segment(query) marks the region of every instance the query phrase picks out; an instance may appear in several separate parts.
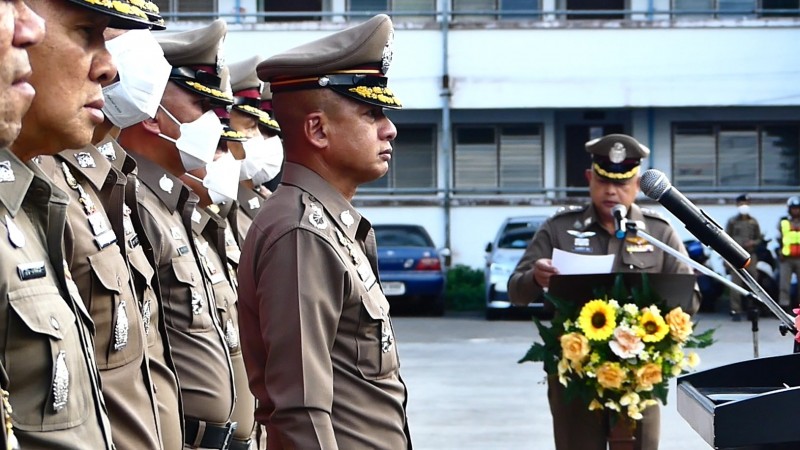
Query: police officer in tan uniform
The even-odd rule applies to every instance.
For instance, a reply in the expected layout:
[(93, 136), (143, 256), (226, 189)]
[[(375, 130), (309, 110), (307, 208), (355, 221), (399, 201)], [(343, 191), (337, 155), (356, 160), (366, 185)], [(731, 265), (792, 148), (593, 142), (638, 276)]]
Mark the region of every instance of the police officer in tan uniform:
[[(89, 265), (75, 266), (77, 277), (71, 278), (70, 265), (74, 257), (72, 242), (67, 241), (66, 252), (62, 254), (63, 233), (73, 237), (73, 220), (63, 220), (73, 206), (68, 193), (51, 186), (36, 186), (35, 178), (29, 192), (36, 192), (40, 202), (50, 196), (51, 205), (39, 205), (37, 211), (51, 211), (47, 223), (47, 251), (53, 267), (37, 262), (31, 271), (18, 273), (23, 281), (44, 276), (49, 272), (66, 277), (66, 286), (72, 297), (72, 305), (57, 304), (57, 291), (50, 293), (50, 304), (30, 297), (32, 309), (21, 317), (36, 311), (47, 311), (44, 315), (36, 313), (43, 321), (49, 314), (49, 336), (51, 343), (22, 338), (14, 334), (9, 335), (17, 348), (29, 347), (8, 364), (12, 393), (21, 379), (41, 383), (39, 390), (40, 399), (33, 397), (31, 388), (20, 405), (14, 405), (14, 419), (23, 448), (112, 448), (111, 431), (107, 424), (106, 406), (116, 421), (120, 410), (119, 379), (138, 374), (123, 383), (135, 383), (134, 387), (126, 386), (126, 400), (142, 407), (145, 413), (132, 419), (123, 413), (125, 420), (135, 420), (134, 428), (148, 434), (155, 429), (155, 417), (151, 405), (150, 384), (143, 379), (143, 347), (134, 327), (140, 326), (135, 309), (130, 317), (118, 308), (125, 300), (109, 292), (91, 291), (87, 288), (92, 276)], [(44, 17), (48, 24), (43, 45), (30, 50), (34, 75), (30, 81), (37, 91), (37, 96), (23, 122), (22, 132), (12, 148), (22, 161), (31, 156), (52, 155), (66, 148), (80, 147), (89, 143), (95, 126), (102, 121), (102, 83), (117, 74), (104, 45), (104, 32), (107, 26), (118, 28), (148, 28), (150, 24), (145, 13), (129, 3), (63, 2), (30, 1), (30, 6)], [(86, 255), (94, 255), (110, 244), (99, 235), (109, 225), (88, 195), (82, 195), (86, 209), (85, 220), (96, 219), (94, 235), (99, 245)], [(97, 367), (104, 371), (114, 368), (115, 382), (104, 377), (102, 387), (110, 389), (105, 405), (99, 392), (101, 381), (96, 372)], [(118, 312), (118, 354), (110, 353), (109, 336), (116, 331), (107, 329)], [(19, 370), (34, 368), (42, 362), (30, 355), (53, 355), (53, 361), (47, 361), (40, 377)], [(89, 327), (74, 329), (75, 320), (81, 321), (85, 312), (84, 305), (95, 318), (86, 320)], [(124, 262), (117, 250), (118, 263), (122, 262), (120, 273), (109, 267), (104, 270), (124, 278)], [(36, 246), (35, 242), (20, 238), (11, 243), (17, 247)], [(43, 324), (25, 320), (35, 333), (43, 333)], [(134, 442), (158, 445), (158, 440), (145, 438)], [(46, 156), (37, 159), (43, 166), (52, 159)], [(81, 38), (76, 38), (73, 30), (81, 26)], [(124, 432), (120, 429), (119, 436), (124, 439)]]
[(191, 171), (180, 178), (199, 196), (196, 219), (192, 224), (193, 233), (197, 243), (205, 275), (212, 287), (216, 301), (217, 310), (231, 357), (237, 396), (231, 420), (237, 424), (229, 449), (249, 450), (255, 423), (254, 415), (255, 400), (249, 389), (240, 343), (237, 285), (233, 264), (239, 264), (239, 249), (227, 218), (233, 209), (235, 196), (237, 191), (240, 161), (236, 161), (226, 148), (232, 142), (241, 143), (247, 140), (246, 136), (226, 127), (221, 138), (214, 161), (204, 168)]
[[(624, 204), (628, 211), (627, 220), (636, 222), (641, 229), (660, 241), (686, 254), (684, 247), (677, 233), (663, 217), (652, 211), (640, 207), (633, 203), (639, 191), (640, 161), (649, 155), (649, 149), (630, 136), (619, 134), (612, 134), (587, 142), (585, 147), (592, 157), (591, 168), (586, 171), (592, 203), (584, 207), (569, 207), (557, 213), (543, 224), (532, 240), (509, 280), (508, 290), (511, 301), (518, 305), (526, 305), (539, 297), (548, 285), (551, 276), (558, 273), (551, 260), (553, 249), (588, 255), (616, 254), (612, 271), (616, 272), (693, 273), (690, 267), (639, 237), (631, 236), (620, 239), (615, 237), (615, 222), (610, 210), (617, 204)], [(548, 394), (553, 420), (556, 449), (561, 450), (605, 450), (608, 431), (607, 417), (601, 412), (591, 412), (578, 400), (571, 402), (565, 401), (563, 388), (557, 380), (549, 379)], [(649, 450), (658, 449), (660, 412), (656, 405), (645, 410), (643, 420), (637, 425), (637, 449)], [(699, 306), (699, 298), (696, 291), (689, 314), (694, 313)]]
[(780, 293), (779, 300), (780, 304), (789, 309), (796, 308), (798, 303), (796, 298), (791, 297), (792, 274), (800, 278), (800, 196), (792, 196), (787, 201), (787, 209), (788, 215), (780, 218), (778, 225), (779, 237), (780, 246), (778, 250), (778, 254), (780, 262), (780, 276), (779, 285)]
[[(133, 289), (138, 300), (146, 337), (148, 365), (155, 394), (162, 449), (177, 450), (183, 447), (183, 419), (176, 373), (169, 348), (164, 316), (158, 295), (154, 269), (144, 252), (144, 248), (152, 248), (145, 237), (139, 214), (138, 202), (143, 199), (144, 190), (140, 190), (135, 160), (120, 147), (114, 138), (122, 129), (154, 116), (168, 80), (171, 67), (164, 58), (162, 49), (147, 30), (137, 30), (109, 39), (106, 44), (118, 67), (119, 75), (117, 80), (104, 88), (106, 121), (94, 130), (97, 149), (124, 177), (117, 181), (125, 190), (113, 189), (113, 194), (101, 198), (101, 202), (106, 210), (120, 247), (125, 253), (130, 271)], [(157, 6), (145, 10), (155, 29), (164, 22), (157, 13)]]
[(145, 251), (154, 266), (172, 355), (176, 367), (182, 399), (184, 419), (184, 448), (226, 448), (235, 427), (230, 421), (235, 399), (233, 376), (228, 349), (218, 320), (212, 288), (206, 282), (191, 226), (198, 198), (179, 178), (188, 170), (203, 166), (212, 160), (223, 125), (210, 109), (217, 103), (232, 103), (232, 98), (221, 90), (219, 50), (226, 31), (225, 22), (218, 20), (204, 28), (178, 33), (156, 35), (167, 59), (173, 68), (156, 116), (121, 130), (118, 141), (137, 161), (141, 196), (138, 212), (148, 246)]
[(270, 192), (262, 185), (277, 175), (283, 162), (283, 151), (279, 135), (280, 131), (279, 125), (262, 108), (262, 89), (268, 89), (257, 76), (256, 67), (261, 60), (257, 55), (245, 60), (230, 64), (231, 80), (234, 102), (230, 112), (230, 126), (246, 135), (249, 139), (242, 144), (245, 149), (245, 158), (242, 165), (241, 182), (237, 198), (238, 207), (237, 222), (238, 242), (242, 243), (250, 225)]
[(364, 448), (411, 449), (406, 413), (407, 389), (400, 376), (397, 345), (387, 302), (378, 281), (376, 243), (370, 222), (349, 203), (358, 186), (386, 174), (396, 128), (384, 113), (384, 108), (399, 108), (401, 104), (386, 85), (392, 50), (393, 25), (388, 17), (380, 14), (364, 23), (269, 58), (258, 65), (259, 78), (271, 82), (275, 112), (284, 135), (287, 160), (282, 184), (268, 200), (249, 230), (242, 252), (239, 270), (240, 318), (243, 351), (251, 388), (259, 402), (256, 419), (267, 426), (267, 447), (271, 450), (302, 448)]
[[(724, 230), (728, 234), (740, 245), (750, 253), (750, 262), (747, 267), (747, 271), (754, 277), (756, 276), (756, 268), (758, 260), (756, 252), (756, 246), (760, 243), (763, 238), (758, 221), (754, 217), (750, 215), (750, 200), (749, 195), (743, 194), (736, 197), (737, 214), (729, 219)], [(732, 289), (730, 291), (730, 302), (732, 321), (740, 321), (743, 312), (753, 305), (745, 305), (745, 309), (743, 309), (742, 296), (739, 292)], [(739, 275), (733, 275), (732, 279), (734, 283), (742, 287), (746, 286)]]
[[(6, 148), (17, 136), (21, 126), (22, 116), (27, 110), (33, 98), (33, 92), (28, 91), (24, 83), (19, 84), (19, 89), (12, 88), (12, 83), (17, 82), (21, 74), (30, 70), (26, 48), (41, 41), (44, 35), (44, 21), (21, 0), (0, 3), (0, 65), (1, 69), (0, 88), (4, 93), (0, 100), (0, 154), (8, 154)], [(11, 413), (13, 409), (9, 401), (9, 379), (4, 365), (5, 357), (0, 357), (0, 449), (19, 450), (19, 443), (14, 433)], [(9, 163), (0, 162), (0, 172), (8, 176)], [(4, 318), (8, 316), (8, 303), (2, 305)], [(0, 185), (10, 181), (7, 176), (0, 180)], [(22, 199), (23, 194), (18, 192), (15, 202)], [(9, 272), (3, 272), (3, 276), (9, 276)], [(4, 327), (8, 322), (3, 323)], [(5, 285), (4, 281), (0, 285)], [(9, 195), (8, 200), (12, 199)]]

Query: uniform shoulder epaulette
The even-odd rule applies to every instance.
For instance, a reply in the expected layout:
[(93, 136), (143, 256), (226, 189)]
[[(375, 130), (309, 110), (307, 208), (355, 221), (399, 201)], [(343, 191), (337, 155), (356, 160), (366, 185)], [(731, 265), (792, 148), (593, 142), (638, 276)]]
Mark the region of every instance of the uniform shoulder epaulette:
[(659, 212), (655, 210), (647, 208), (640, 207), (642, 214), (648, 217), (658, 219), (667, 223), (669, 223), (669, 220), (663, 215)]
[(572, 205), (569, 205), (558, 208), (552, 217), (554, 217), (570, 213), (582, 212), (585, 208), (585, 206)]

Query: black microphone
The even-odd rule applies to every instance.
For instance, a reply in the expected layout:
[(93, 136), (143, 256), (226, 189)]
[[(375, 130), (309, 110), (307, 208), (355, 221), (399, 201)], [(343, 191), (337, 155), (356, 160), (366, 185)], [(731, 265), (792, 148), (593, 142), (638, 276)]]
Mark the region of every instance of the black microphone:
[(625, 237), (626, 231), (626, 221), (627, 209), (625, 205), (621, 204), (617, 204), (611, 209), (611, 213), (614, 219), (615, 223), (615, 234), (616, 238), (621, 239)]
[(722, 230), (720, 226), (702, 210), (698, 208), (674, 187), (663, 173), (654, 169), (649, 169), (642, 174), (640, 182), (641, 190), (649, 197), (657, 201), (684, 223), (686, 229), (699, 239), (702, 243), (710, 247), (735, 268), (745, 268), (750, 262), (750, 254)]

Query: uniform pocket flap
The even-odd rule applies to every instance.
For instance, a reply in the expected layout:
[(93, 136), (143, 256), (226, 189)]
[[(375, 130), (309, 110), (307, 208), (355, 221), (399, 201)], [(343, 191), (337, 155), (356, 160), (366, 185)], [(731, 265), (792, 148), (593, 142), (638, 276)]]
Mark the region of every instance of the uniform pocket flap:
[(98, 253), (88, 257), (92, 271), (104, 288), (119, 294), (122, 292), (121, 285), (123, 278), (128, 278), (118, 272), (126, 268), (125, 262), (121, 255), (111, 246)]
[(369, 316), (374, 320), (383, 320), (384, 316), (380, 306), (374, 299), (370, 298), (369, 294), (365, 293), (361, 297), (362, 302)]
[(67, 304), (67, 300), (62, 298), (58, 289), (54, 286), (36, 286), (16, 290), (8, 294), (9, 303), (12, 309), (33, 332), (47, 335), (58, 340), (63, 339), (65, 330), (69, 329), (75, 322), (75, 316)]
[(197, 265), (193, 259), (180, 257), (174, 257), (171, 262), (173, 271), (177, 280), (195, 287), (198, 281), (194, 273), (198, 272)]
[(152, 282), (155, 271), (146, 258), (143, 253), (140, 254), (131, 254), (129, 257), (129, 261), (132, 268), (134, 270), (145, 279), (149, 286)]

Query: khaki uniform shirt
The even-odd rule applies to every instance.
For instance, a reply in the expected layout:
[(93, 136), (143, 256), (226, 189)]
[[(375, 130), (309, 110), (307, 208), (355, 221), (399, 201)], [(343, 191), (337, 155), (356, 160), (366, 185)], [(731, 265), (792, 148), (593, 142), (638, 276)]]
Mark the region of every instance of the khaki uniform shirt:
[(64, 261), (62, 247), (68, 200), (67, 195), (52, 184), (35, 163), (24, 164), (8, 150), (2, 148), (0, 155), (0, 233), (4, 235), (0, 241), (0, 327), (0, 363), (7, 370), (14, 431), (22, 449), (110, 449), (112, 445), (107, 413), (102, 397), (91, 335), (95, 330)]
[(141, 196), (138, 180), (136, 176), (136, 162), (112, 138), (107, 138), (96, 146), (116, 169), (125, 174), (124, 199), (120, 200), (116, 193), (100, 199), (107, 211), (117, 211), (110, 215), (111, 224), (117, 234), (118, 244), (122, 241), (132, 276), (133, 288), (140, 304), (147, 343), (147, 353), (150, 373), (157, 404), (162, 445), (165, 450), (177, 450), (183, 448), (183, 418), (176, 372), (169, 348), (163, 312), (157, 291), (157, 282), (154, 269), (145, 253), (144, 248), (151, 248), (145, 237), (139, 215), (138, 200)]
[(171, 351), (176, 367), (183, 402), (184, 418), (204, 421), (216, 425), (225, 425), (230, 418), (235, 398), (232, 369), (226, 343), (218, 323), (213, 295), (205, 282), (191, 229), (192, 216), (198, 214), (195, 209), (198, 198), (177, 178), (167, 173), (155, 163), (141, 156), (137, 160), (143, 198), (140, 203), (140, 215), (147, 240), (152, 247), (153, 264), (157, 269), (157, 275)]
[[(585, 207), (570, 207), (556, 214), (545, 222), (537, 232), (520, 260), (508, 282), (508, 292), (512, 303), (519, 305), (526, 305), (534, 301), (542, 294), (543, 290), (534, 280), (533, 274), (535, 261), (542, 258), (552, 258), (553, 248), (585, 255), (616, 255), (611, 272), (685, 273), (693, 274), (691, 267), (639, 237), (629, 236), (623, 239), (618, 239), (607, 232), (598, 220), (594, 207), (590, 205)], [(663, 243), (687, 255), (686, 251), (678, 235), (668, 222), (656, 212), (643, 209), (632, 203), (627, 219), (639, 222), (639, 228)], [(693, 307), (685, 312), (693, 314), (699, 306), (699, 292), (696, 286), (692, 303)]]
[(43, 168), (52, 165), (46, 171), (57, 186), (70, 196), (64, 242), (66, 260), (82, 298), (95, 324), (95, 355), (103, 384), (102, 389), (111, 421), (113, 442), (119, 449), (160, 448), (155, 402), (146, 355), (146, 342), (141, 307), (132, 288), (129, 269), (101, 197), (116, 196), (119, 200), (117, 213), (121, 216), (125, 179), (92, 145), (79, 150), (66, 150), (53, 157), (43, 156), (41, 164)]
[[(762, 240), (762, 235), (758, 221), (750, 215), (745, 216), (738, 214), (728, 221), (725, 228), (726, 233), (730, 235), (734, 241), (735, 241), (753, 255), (755, 248), (755, 244)], [(756, 265), (754, 260), (750, 265)]]
[[(193, 223), (193, 227), (204, 266), (204, 272), (212, 286), (216, 302), (218, 317), (224, 333), (231, 359), (237, 396), (231, 420), (238, 423), (233, 438), (242, 442), (250, 439), (255, 425), (255, 400), (249, 389), (247, 375), (241, 351), (237, 297), (237, 281), (227, 256), (229, 243), (225, 236), (231, 232), (226, 219), (217, 213), (221, 212), (215, 204), (203, 210), (199, 210), (201, 219)], [(230, 211), (230, 204), (225, 208)]]
[(237, 212), (237, 230), (238, 234), (237, 239), (241, 246), (253, 221), (263, 205), (266, 198), (260, 194), (241, 185), (240, 184), (237, 201), (238, 205)]
[(358, 213), (342, 195), (315, 173), (300, 165), (287, 163), (281, 187), (267, 200), (263, 211), (252, 224), (243, 247), (239, 270), (242, 346), (251, 388), (259, 401), (255, 420), (267, 425), (268, 449), (403, 449), (411, 447), (406, 414), (407, 391), (399, 373), (399, 358), (388, 304), (377, 278), (377, 254), (372, 225)]

